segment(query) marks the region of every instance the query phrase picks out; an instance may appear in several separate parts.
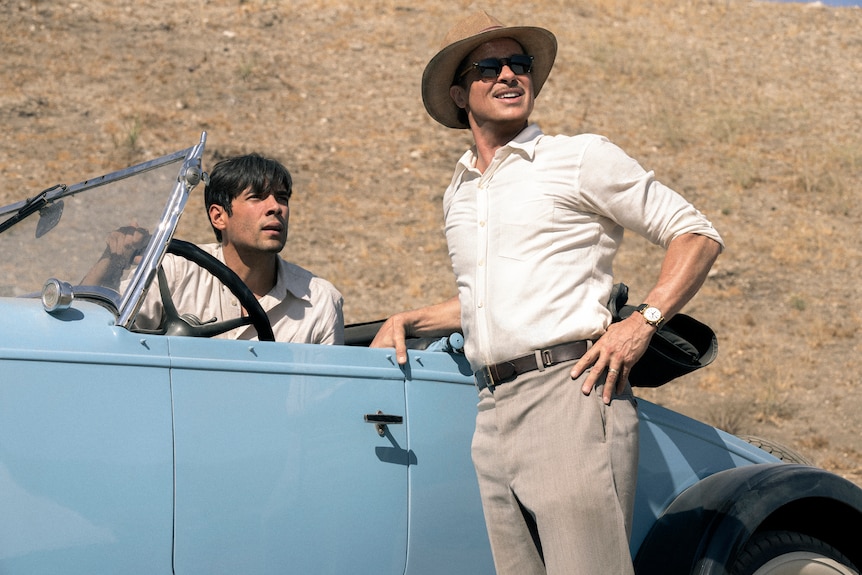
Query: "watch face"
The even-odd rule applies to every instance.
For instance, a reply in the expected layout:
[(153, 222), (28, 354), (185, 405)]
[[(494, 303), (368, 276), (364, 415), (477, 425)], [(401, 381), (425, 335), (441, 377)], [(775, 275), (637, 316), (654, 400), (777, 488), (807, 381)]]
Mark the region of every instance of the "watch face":
[(660, 310), (654, 307), (649, 307), (643, 311), (643, 315), (646, 320), (650, 322), (658, 322), (662, 316)]

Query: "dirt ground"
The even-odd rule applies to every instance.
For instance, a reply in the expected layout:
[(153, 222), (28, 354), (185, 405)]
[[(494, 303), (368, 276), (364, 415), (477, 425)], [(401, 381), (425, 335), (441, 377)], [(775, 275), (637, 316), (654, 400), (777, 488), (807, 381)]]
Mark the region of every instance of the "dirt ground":
[[(862, 177), (862, 9), (728, 0), (633, 3), (621, 0), (539, 0), (529, 3), (499, 0), (489, 9), (504, 22), (542, 25), (556, 32), (561, 47), (533, 119), (549, 133), (603, 133), (697, 205), (715, 224), (729, 245), (703, 289), (685, 311), (712, 326), (719, 336), (720, 356), (708, 369), (639, 395), (728, 430), (778, 441), (841, 475), (862, 483), (860, 332), (860, 181)], [(0, 62), (0, 202), (21, 199), (59, 182), (71, 183), (192, 145), (207, 131), (206, 168), (224, 156), (255, 150), (282, 160), (295, 174), (290, 241), (283, 255), (335, 283), (345, 293), (347, 322), (361, 322), (450, 297), (455, 290), (441, 227), (441, 198), (457, 156), (469, 145), (469, 134), (437, 126), (424, 112), (418, 90), (422, 69), (458, 17), (484, 6), (467, 1), (393, 0), (135, 0), (0, 0), (2, 51)], [(635, 237), (627, 239), (615, 272), (637, 301), (654, 282), (662, 252)], [(184, 238), (210, 241), (198, 197), (183, 222)]]

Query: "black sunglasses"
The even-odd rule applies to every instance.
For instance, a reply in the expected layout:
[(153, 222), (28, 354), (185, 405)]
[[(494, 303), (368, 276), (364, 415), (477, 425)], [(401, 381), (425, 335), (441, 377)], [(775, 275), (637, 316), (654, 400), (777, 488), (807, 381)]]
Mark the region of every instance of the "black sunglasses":
[(503, 66), (508, 66), (514, 75), (523, 75), (531, 72), (533, 63), (533, 56), (522, 54), (516, 54), (506, 58), (489, 58), (476, 62), (471, 63), (469, 67), (458, 76), (459, 81), (462, 78), (474, 68), (478, 70), (482, 79), (496, 79), (502, 71)]

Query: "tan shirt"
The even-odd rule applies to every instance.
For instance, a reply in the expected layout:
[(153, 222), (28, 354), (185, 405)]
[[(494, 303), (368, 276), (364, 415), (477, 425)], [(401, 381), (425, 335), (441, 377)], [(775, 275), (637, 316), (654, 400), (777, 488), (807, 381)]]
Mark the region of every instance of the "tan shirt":
[[(703, 234), (723, 244), (712, 224), (683, 197), (655, 180), (653, 175), (602, 136), (546, 136), (533, 124), (520, 133), (512, 142), (498, 150), (490, 166), (482, 173), (475, 169), (474, 150), (467, 151), (457, 165), (453, 178), (444, 196), (445, 231), (458, 288), (467, 357), (474, 369), (523, 355), (557, 343), (601, 337), (612, 320), (606, 306), (613, 283), (612, 264), (626, 228), (665, 248), (673, 238), (686, 233)], [(655, 278), (642, 278), (642, 288), (650, 287)]]
[[(294, 264), (280, 258), (276, 286), (258, 301), (269, 318), (276, 340), (282, 342), (328, 344), (344, 344), (343, 296), (331, 283)], [(212, 318), (223, 320), (241, 317), (242, 310), (237, 298), (213, 276), (195, 264), (179, 256), (168, 254), (164, 257), (163, 266), (179, 314), (192, 313), (204, 322)], [(157, 280), (151, 288), (135, 320), (135, 326), (145, 329), (156, 329), (163, 314)], [(231, 339), (257, 339), (257, 332), (250, 324), (222, 334), (216, 337)], [(198, 246), (224, 263), (221, 244), (206, 244)]]

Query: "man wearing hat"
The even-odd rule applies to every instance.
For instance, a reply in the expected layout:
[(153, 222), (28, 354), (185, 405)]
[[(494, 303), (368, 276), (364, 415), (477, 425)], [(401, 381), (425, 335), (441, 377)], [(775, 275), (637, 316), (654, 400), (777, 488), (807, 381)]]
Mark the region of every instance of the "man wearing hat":
[[(528, 120), (536, 98), (550, 73), (556, 54), (556, 37), (545, 28), (507, 27), (483, 11), (455, 25), (422, 74), (422, 97), (429, 115), (446, 127), (470, 130), (476, 144), (461, 157), (444, 198), (445, 231), (459, 295), (443, 303), (394, 315), (385, 322), (372, 345), (395, 348), (399, 364), (407, 361), (405, 337), (444, 336), (461, 329), (479, 393), (478, 413), (472, 449), (496, 568), (499, 575), (596, 573), (620, 575), (633, 572), (629, 548), (637, 468), (638, 423), (636, 405), (627, 376), (662, 323), (679, 311), (699, 289), (723, 246), (720, 236), (702, 214), (605, 138), (596, 135), (548, 136)], [(613, 283), (612, 264), (626, 228), (665, 248), (659, 279), (636, 314), (613, 325), (607, 305)]]

